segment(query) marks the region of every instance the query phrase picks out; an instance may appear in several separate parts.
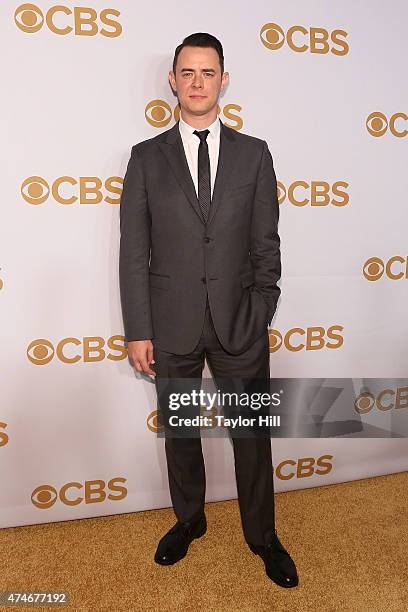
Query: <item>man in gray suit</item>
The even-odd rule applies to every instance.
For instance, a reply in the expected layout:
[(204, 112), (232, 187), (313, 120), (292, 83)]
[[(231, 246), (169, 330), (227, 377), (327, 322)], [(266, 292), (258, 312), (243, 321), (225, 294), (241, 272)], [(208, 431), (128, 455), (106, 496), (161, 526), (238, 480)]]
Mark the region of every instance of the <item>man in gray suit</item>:
[[(135, 369), (159, 379), (201, 379), (205, 358), (216, 381), (231, 377), (270, 382), (268, 326), (274, 315), (280, 291), (277, 285), (281, 272), (276, 179), (271, 155), (265, 141), (239, 132), (223, 124), (216, 115), (219, 94), (228, 83), (221, 43), (211, 34), (197, 33), (189, 36), (176, 49), (169, 81), (178, 98), (181, 111), (179, 121), (170, 129), (133, 147), (124, 182), (120, 211), (121, 242), (119, 267), (122, 308), (129, 357)], [(232, 436), (238, 497), (244, 536), (251, 550), (263, 559), (267, 575), (281, 587), (294, 587), (299, 583), (295, 564), (279, 540), (275, 528), (273, 476), (270, 438)], [(205, 500), (205, 472), (200, 437), (166, 437), (165, 444), (170, 492), (177, 522), (161, 539), (154, 560), (163, 565), (173, 564), (185, 556), (192, 541), (206, 533)]]

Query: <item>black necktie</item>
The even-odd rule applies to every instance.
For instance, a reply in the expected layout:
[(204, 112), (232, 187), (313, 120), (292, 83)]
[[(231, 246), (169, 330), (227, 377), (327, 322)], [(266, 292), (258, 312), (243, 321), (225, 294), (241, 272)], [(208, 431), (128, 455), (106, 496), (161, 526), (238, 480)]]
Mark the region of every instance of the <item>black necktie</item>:
[(198, 155), (198, 199), (205, 223), (207, 221), (211, 202), (210, 165), (208, 146), (206, 140), (209, 133), (208, 129), (200, 131), (195, 130), (194, 134), (198, 136), (200, 140)]

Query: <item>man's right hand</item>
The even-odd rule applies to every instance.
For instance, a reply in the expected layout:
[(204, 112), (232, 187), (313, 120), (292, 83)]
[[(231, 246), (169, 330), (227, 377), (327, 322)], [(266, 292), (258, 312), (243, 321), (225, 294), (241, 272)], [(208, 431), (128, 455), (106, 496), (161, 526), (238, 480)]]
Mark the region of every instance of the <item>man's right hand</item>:
[(156, 372), (150, 368), (150, 363), (155, 363), (153, 355), (153, 343), (149, 340), (137, 340), (128, 342), (128, 353), (132, 366), (139, 372), (145, 373), (154, 378), (156, 376)]

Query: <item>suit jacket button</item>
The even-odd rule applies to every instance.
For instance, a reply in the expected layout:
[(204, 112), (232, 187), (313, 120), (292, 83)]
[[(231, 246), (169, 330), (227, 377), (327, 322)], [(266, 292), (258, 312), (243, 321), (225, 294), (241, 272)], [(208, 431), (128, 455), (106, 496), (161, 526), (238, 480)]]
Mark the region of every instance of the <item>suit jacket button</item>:
[(202, 277), (201, 280), (205, 285), (206, 283), (206, 278), (204, 277)]
[(205, 237), (204, 240), (207, 244), (208, 243), (210, 242), (210, 238), (209, 237)]

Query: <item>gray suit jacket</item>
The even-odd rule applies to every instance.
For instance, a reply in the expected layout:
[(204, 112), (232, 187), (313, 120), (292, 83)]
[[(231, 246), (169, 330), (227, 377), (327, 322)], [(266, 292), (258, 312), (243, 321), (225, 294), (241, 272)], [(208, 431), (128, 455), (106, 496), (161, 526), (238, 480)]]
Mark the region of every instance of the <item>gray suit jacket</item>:
[(124, 181), (120, 207), (120, 241), (119, 274), (122, 309), (126, 341), (152, 339), (153, 344), (169, 352), (182, 355), (191, 352), (199, 340), (203, 325), (207, 292), (215, 330), (224, 349), (233, 354), (242, 352), (264, 333), (274, 314), (280, 293), (277, 283), (281, 275), (280, 242), (278, 231), (279, 209), (276, 180), (271, 154), (265, 141), (236, 131), (221, 122), (220, 145), (217, 173), (208, 221), (204, 222), (184, 151), (178, 124), (157, 136), (133, 146)]

